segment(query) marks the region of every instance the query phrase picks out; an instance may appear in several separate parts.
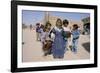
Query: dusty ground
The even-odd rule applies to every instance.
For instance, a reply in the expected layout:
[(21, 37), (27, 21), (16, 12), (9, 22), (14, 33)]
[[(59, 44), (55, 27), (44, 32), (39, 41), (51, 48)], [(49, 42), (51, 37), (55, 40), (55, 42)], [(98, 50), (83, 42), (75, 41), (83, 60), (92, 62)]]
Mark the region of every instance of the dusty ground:
[(36, 34), (35, 30), (25, 29), (23, 31), (23, 42), (24, 42), (22, 50), (24, 52), (22, 54), (23, 58), (23, 62), (27, 62), (42, 61), (48, 61), (63, 60), (70, 60), (85, 59), (89, 59), (90, 57), (89, 49), (90, 51), (89, 46), (89, 36), (85, 35), (80, 35), (79, 43), (78, 46), (78, 50), (77, 54), (75, 54), (72, 52), (71, 51), (71, 50), (66, 51), (64, 58), (65, 59), (55, 59), (51, 56), (53, 55), (49, 55), (45, 57), (43, 56), (43, 52), (41, 48), (41, 43), (37, 41), (36, 40)]

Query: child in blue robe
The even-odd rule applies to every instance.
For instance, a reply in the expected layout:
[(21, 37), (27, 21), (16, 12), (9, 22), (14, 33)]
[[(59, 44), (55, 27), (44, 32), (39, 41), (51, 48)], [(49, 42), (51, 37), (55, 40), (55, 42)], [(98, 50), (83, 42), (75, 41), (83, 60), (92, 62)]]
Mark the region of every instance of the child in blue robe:
[(56, 24), (56, 25), (52, 30), (52, 32), (55, 36), (52, 46), (52, 53), (54, 58), (61, 58), (59, 59), (64, 58), (65, 49), (64, 40), (62, 33), (63, 32), (62, 23), (61, 19), (57, 19)]
[(77, 49), (78, 43), (80, 32), (78, 29), (78, 25), (76, 24), (73, 25), (72, 35), (73, 39), (72, 37), (72, 52), (77, 53)]

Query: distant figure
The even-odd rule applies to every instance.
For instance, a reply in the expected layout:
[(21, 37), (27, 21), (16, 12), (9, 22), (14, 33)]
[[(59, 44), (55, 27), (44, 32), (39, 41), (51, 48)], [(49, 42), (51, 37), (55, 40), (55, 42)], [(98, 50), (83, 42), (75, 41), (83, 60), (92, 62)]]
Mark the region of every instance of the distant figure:
[(32, 30), (32, 25), (30, 23), (30, 30)]
[(62, 33), (63, 31), (62, 24), (62, 20), (61, 19), (57, 19), (56, 24), (56, 26), (52, 29), (51, 34), (52, 32), (55, 36), (52, 46), (52, 53), (54, 58), (59, 58), (60, 59), (64, 58), (65, 49), (64, 40)]
[(40, 23), (37, 23), (36, 26), (36, 40), (39, 41), (40, 39), (40, 31), (41, 33), (40, 28)]
[(76, 24), (73, 25), (72, 36), (73, 36), (72, 41), (72, 52), (77, 53), (78, 40), (79, 39), (80, 31), (78, 29), (78, 25)]
[(43, 40), (42, 36), (43, 38), (45, 26), (41, 24), (39, 31), (39, 37), (41, 42)]

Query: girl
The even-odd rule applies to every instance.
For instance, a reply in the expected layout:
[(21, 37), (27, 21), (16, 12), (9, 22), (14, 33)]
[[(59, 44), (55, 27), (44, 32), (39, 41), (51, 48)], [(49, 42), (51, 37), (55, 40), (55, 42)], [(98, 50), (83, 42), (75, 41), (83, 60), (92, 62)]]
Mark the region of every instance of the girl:
[(46, 24), (42, 33), (41, 36), (42, 47), (44, 54), (44, 56), (48, 56), (46, 55), (51, 54), (52, 41), (51, 40), (49, 37), (49, 35), (51, 28), (51, 24), (50, 23), (46, 23)]
[(63, 32), (62, 23), (61, 19), (57, 19), (56, 23), (56, 27), (53, 28), (51, 32), (51, 34), (52, 32), (55, 36), (52, 46), (52, 53), (54, 58), (64, 58), (64, 54), (65, 48), (64, 41), (62, 33)]
[(77, 49), (78, 41), (80, 33), (80, 31), (78, 29), (78, 25), (76, 24), (73, 25), (72, 36), (73, 36), (72, 41), (72, 52), (77, 53)]

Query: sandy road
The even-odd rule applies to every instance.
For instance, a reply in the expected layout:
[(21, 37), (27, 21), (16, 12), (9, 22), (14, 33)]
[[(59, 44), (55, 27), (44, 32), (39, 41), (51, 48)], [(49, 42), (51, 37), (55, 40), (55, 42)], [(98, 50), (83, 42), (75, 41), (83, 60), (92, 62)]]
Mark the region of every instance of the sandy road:
[(24, 42), (22, 50), (23, 62), (27, 62), (42, 61), (48, 61), (63, 60), (70, 60), (85, 59), (89, 59), (90, 57), (90, 53), (87, 51), (85, 49), (82, 45), (84, 43), (89, 42), (89, 39), (87, 35), (83, 36), (85, 35), (81, 35), (79, 41), (78, 50), (77, 54), (75, 54), (72, 52), (71, 51), (71, 50), (66, 51), (64, 58), (65, 59), (55, 59), (51, 56), (53, 55), (49, 55), (45, 57), (43, 56), (43, 52), (41, 48), (41, 43), (36, 41), (36, 34), (35, 30), (25, 29), (23, 31), (23, 42)]

